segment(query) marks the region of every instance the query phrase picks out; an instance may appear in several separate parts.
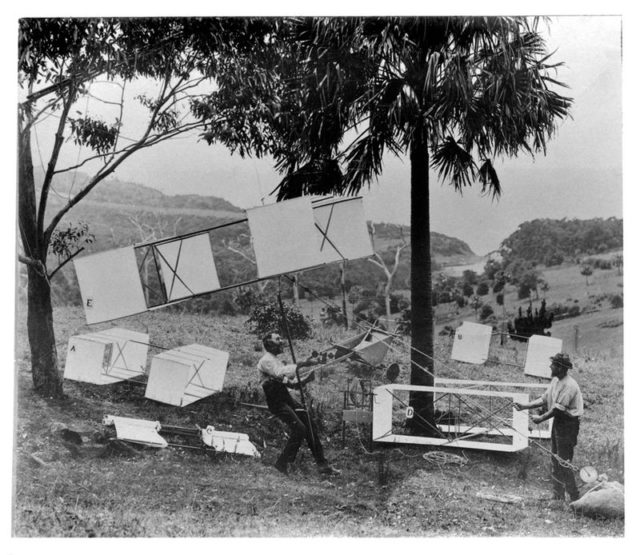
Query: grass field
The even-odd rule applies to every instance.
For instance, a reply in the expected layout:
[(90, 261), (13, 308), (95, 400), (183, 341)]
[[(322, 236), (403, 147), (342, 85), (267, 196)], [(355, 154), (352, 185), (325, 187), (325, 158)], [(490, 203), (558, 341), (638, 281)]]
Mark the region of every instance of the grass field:
[[(371, 536), (623, 536), (625, 520), (597, 520), (575, 515), (565, 507), (539, 500), (550, 491), (548, 455), (535, 444), (515, 455), (453, 449), (443, 450), (464, 458), (430, 462), (421, 455), (434, 449), (406, 445), (390, 448), (375, 444), (370, 450), (364, 429), (349, 426), (342, 441), (341, 409), (347, 381), (363, 370), (342, 365), (313, 382), (308, 391), (318, 414), (323, 442), (332, 461), (342, 470), (342, 475), (326, 480), (316, 473), (307, 448), (302, 449), (291, 476), (280, 475), (272, 466), (285, 439), (282, 425), (267, 412), (241, 403), (264, 404), (255, 369), (261, 350), (256, 338), (245, 331), (242, 317), (197, 316), (164, 309), (119, 321), (117, 326), (149, 332), (151, 344), (169, 348), (196, 342), (231, 352), (224, 391), (181, 409), (145, 399), (143, 386), (129, 383), (101, 386), (65, 381), (66, 399), (52, 402), (32, 394), (24, 315), (19, 313), (17, 329), (17, 404), (13, 514), (13, 534), (19, 537), (74, 537)], [(554, 324), (552, 330), (570, 343), (575, 324), (581, 329), (574, 375), (582, 387), (586, 408), (574, 464), (594, 466), (611, 480), (624, 481), (622, 325), (600, 327), (601, 322), (622, 321), (622, 310), (605, 308)], [(246, 432), (263, 455), (260, 460), (175, 447), (126, 451), (104, 450), (103, 414), (138, 417), (172, 425), (214, 425), (217, 429)], [(500, 348), (497, 336), (491, 349), (498, 359), (478, 367), (450, 361), (451, 338), (436, 336), (437, 376), (524, 382), (521, 368), (500, 361), (524, 360), (524, 345), (510, 342)], [(57, 308), (54, 315), (60, 365), (63, 369), (68, 337), (88, 331), (80, 308)], [(316, 325), (313, 339), (295, 344), (299, 359), (353, 332)], [(575, 297), (579, 288), (569, 267), (544, 274), (552, 286), (547, 298)], [(408, 352), (398, 343), (384, 363), (398, 362), (402, 370), (396, 382), (408, 383)], [(59, 437), (62, 426), (81, 433), (84, 445), (74, 449)], [(478, 495), (517, 495), (522, 499), (514, 504), (491, 501)], [(366, 374), (373, 384), (386, 383), (384, 367)], [(605, 282), (604, 273), (592, 276), (594, 290)], [(606, 289), (616, 288), (619, 276), (608, 275)], [(473, 312), (454, 315), (450, 322), (472, 318)], [(562, 288), (565, 281), (573, 282), (572, 294)], [(318, 307), (306, 306), (309, 315), (317, 314)], [(541, 440), (540, 445), (549, 449), (549, 441)]]

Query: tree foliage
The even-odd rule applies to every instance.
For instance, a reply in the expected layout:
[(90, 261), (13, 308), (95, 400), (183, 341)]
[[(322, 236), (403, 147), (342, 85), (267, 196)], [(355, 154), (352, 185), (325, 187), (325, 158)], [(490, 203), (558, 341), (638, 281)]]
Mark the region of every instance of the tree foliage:
[(606, 219), (597, 218), (588, 220), (569, 219), (538, 219), (521, 223), (518, 229), (502, 242), (500, 250), (505, 267), (516, 259), (522, 259), (530, 262), (535, 265), (542, 264), (549, 266), (560, 264), (566, 259), (575, 259), (581, 256), (599, 253), (622, 248), (623, 242), (623, 228), (621, 219), (613, 217)]

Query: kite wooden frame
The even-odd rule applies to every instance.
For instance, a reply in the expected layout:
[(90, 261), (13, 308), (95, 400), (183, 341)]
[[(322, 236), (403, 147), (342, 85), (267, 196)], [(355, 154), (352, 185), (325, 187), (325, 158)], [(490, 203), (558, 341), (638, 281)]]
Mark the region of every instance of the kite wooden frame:
[[(511, 437), (511, 444), (475, 441), (466, 439), (426, 437), (392, 433), (393, 425), (393, 411), (394, 391), (418, 392), (448, 394), (473, 397), (495, 397), (504, 401), (508, 399), (514, 403), (524, 403), (528, 402), (528, 396), (524, 393), (484, 391), (454, 388), (443, 386), (424, 386), (393, 384), (379, 386), (374, 389), (372, 435), (374, 441), (388, 443), (402, 443), (482, 450), (498, 452), (515, 452), (520, 451), (528, 447), (528, 417), (526, 413), (513, 408), (511, 425), (494, 431), (502, 437)], [(475, 425), (467, 426), (455, 426), (439, 425), (440, 431), (447, 432), (455, 428), (457, 432), (469, 435), (483, 435), (492, 436), (492, 429), (480, 427)]]
[[(482, 389), (492, 391), (503, 389), (507, 389), (539, 390), (541, 395), (548, 388), (547, 384), (517, 382), (498, 382), (456, 379), (442, 378), (436, 378), (435, 383), (436, 386), (456, 387), (461, 388), (465, 386), (475, 389)], [(551, 436), (551, 430), (553, 419), (552, 418), (528, 430), (528, 434), (529, 438), (542, 439), (549, 439)]]

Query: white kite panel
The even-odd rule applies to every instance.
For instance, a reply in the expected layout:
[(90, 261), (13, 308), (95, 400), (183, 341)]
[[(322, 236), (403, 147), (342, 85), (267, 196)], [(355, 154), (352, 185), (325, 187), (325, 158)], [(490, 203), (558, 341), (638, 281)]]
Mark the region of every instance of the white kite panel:
[(257, 265), (258, 277), (263, 278), (312, 267), (323, 263), (320, 253), (319, 234), (315, 227), (310, 197), (300, 197), (270, 205), (253, 208), (246, 211)]
[(202, 439), (205, 444), (212, 447), (217, 451), (239, 454), (260, 458), (260, 454), (254, 445), (251, 443), (247, 434), (231, 432), (218, 431), (212, 426), (208, 426), (202, 432)]
[(483, 364), (487, 360), (489, 352), (492, 330), (491, 326), (465, 321), (456, 331), (450, 359), (473, 364)]
[(177, 360), (166, 353), (162, 353), (152, 358), (145, 396), (147, 398), (175, 406), (182, 406), (182, 399), (189, 377), (190, 369), (190, 365), (180, 360)]
[(157, 433), (161, 428), (159, 422), (155, 422), (124, 417), (118, 417), (110, 415), (106, 415), (103, 419), (103, 424), (115, 426), (117, 438), (126, 441), (143, 444), (154, 447), (164, 448), (168, 445), (166, 440)]
[(314, 205), (313, 214), (320, 240), (320, 251), (323, 262), (328, 263), (345, 259), (355, 259), (374, 255), (365, 215), (362, 197), (321, 205)]
[(556, 354), (562, 351), (562, 339), (537, 335), (533, 335), (529, 338), (526, 359), (524, 370), (524, 374), (545, 378), (551, 378), (550, 364), (551, 364), (550, 358)]
[(222, 390), (229, 356), (227, 352), (195, 344), (181, 347), (157, 355), (152, 359), (145, 397), (176, 406), (184, 406)]
[(166, 289), (168, 302), (179, 299), (220, 289), (220, 285), (213, 257), (208, 232), (190, 237), (160, 244), (155, 247), (158, 252), (158, 258)]
[(74, 264), (83, 302), (87, 323), (93, 324), (144, 312), (147, 308), (133, 247), (125, 247), (90, 255), (74, 260)]
[(63, 378), (101, 385), (109, 384), (142, 376), (145, 372), (148, 347), (148, 334), (120, 328), (114, 328), (104, 331), (74, 336), (69, 340)]

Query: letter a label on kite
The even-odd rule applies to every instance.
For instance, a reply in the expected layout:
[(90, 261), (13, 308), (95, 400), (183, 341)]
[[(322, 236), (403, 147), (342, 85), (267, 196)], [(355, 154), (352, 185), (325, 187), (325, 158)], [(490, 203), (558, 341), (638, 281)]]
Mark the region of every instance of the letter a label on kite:
[(83, 302), (87, 323), (91, 324), (110, 320), (144, 312), (147, 308), (133, 247), (125, 247), (94, 254), (73, 260)]

